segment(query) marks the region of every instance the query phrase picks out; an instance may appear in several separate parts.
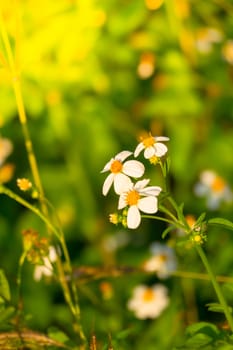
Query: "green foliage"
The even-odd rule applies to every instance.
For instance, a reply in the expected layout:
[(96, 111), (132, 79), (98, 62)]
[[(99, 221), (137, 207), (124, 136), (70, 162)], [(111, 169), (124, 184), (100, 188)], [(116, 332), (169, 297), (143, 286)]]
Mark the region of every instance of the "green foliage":
[[(0, 283), (0, 347), (12, 349), (21, 345), (16, 328), (24, 338), (24, 346), (30, 349), (80, 348), (79, 330), (72, 327), (80, 314), (75, 308), (70, 312), (69, 295), (75, 304), (76, 288), (81, 311), (81, 322), (90, 350), (109, 349), (164, 350), (177, 349), (213, 349), (228, 350), (233, 348), (232, 335), (220, 327), (225, 320), (224, 309), (217, 301), (216, 295), (196, 253), (195, 244), (200, 245), (219, 280), (230, 311), (233, 305), (232, 288), (232, 200), (221, 201), (213, 211), (208, 205), (208, 196), (199, 197), (193, 192), (203, 170), (213, 170), (232, 189), (233, 108), (232, 71), (233, 64), (232, 51), (233, 6), (230, 1), (120, 0), (71, 0), (42, 0), (38, 2), (28, 0), (15, 2), (1, 1), (0, 9), (12, 52), (16, 70), (12, 70), (1, 26), (0, 55), (0, 119), (1, 137), (7, 137), (13, 142), (14, 149), (7, 159), (0, 159), (0, 181), (9, 190), (0, 199), (0, 242), (1, 258)], [(168, 154), (159, 165), (148, 167), (148, 176), (154, 184), (162, 187), (157, 215), (164, 220), (144, 220), (136, 231), (108, 223), (108, 215), (117, 209), (116, 198), (112, 190), (107, 198), (103, 198), (101, 191), (105, 175), (100, 173), (106, 163), (121, 150), (134, 150), (138, 139), (145, 131), (169, 137)], [(141, 284), (150, 285), (162, 282), (169, 290), (170, 305), (161, 316), (155, 319), (138, 320), (126, 306), (135, 286)], [(35, 230), (41, 239), (56, 247), (61, 265), (52, 263), (56, 276), (46, 276), (40, 281), (34, 281), (35, 266), (24, 260), (22, 233), (26, 230)], [(155, 242), (165, 243), (174, 250), (178, 261), (177, 270), (171, 278), (161, 278), (154, 272), (144, 272), (144, 264), (150, 256), (150, 247)], [(38, 186), (30, 168), (31, 156), (35, 154), (45, 195), (42, 202), (48, 206), (49, 224), (38, 197)], [(27, 119), (26, 127), (18, 122), (19, 109), (14, 93), (16, 85), (21, 93)], [(16, 179), (25, 177), (32, 181), (32, 189), (24, 192), (17, 187)], [(43, 260), (43, 251), (38, 238), (36, 249), (30, 251), (32, 261)], [(193, 227), (189, 226), (187, 218), (190, 214), (197, 218)], [(97, 349), (91, 344), (92, 334), (96, 335)], [(13, 175), (9, 175), (10, 164), (14, 166)], [(24, 139), (30, 134), (33, 150), (29, 140)], [(62, 266), (64, 274), (58, 269)]]

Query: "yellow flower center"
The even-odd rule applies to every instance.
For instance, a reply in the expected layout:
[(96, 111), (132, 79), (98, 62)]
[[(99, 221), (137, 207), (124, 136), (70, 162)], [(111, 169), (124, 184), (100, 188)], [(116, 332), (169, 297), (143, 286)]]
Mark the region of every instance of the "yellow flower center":
[(155, 294), (153, 290), (154, 289), (148, 288), (144, 291), (144, 292), (142, 297), (144, 302), (149, 302), (155, 298)]
[(121, 172), (123, 166), (121, 162), (118, 160), (114, 160), (111, 165), (110, 169), (112, 173), (117, 173)]
[(212, 184), (211, 183), (211, 188), (213, 192), (220, 192), (225, 188), (226, 184), (225, 182), (221, 177), (217, 176), (214, 180)]
[(140, 197), (139, 193), (135, 190), (131, 190), (131, 191), (127, 193), (126, 200), (127, 205), (132, 206), (132, 205), (136, 205), (138, 201), (140, 198)]
[(202, 242), (202, 238), (201, 235), (195, 235), (194, 238), (193, 238), (196, 243), (201, 243)]
[(160, 253), (159, 258), (161, 262), (165, 262), (169, 259), (168, 258), (166, 254), (161, 254)]
[(142, 142), (146, 149), (147, 148), (152, 146), (156, 143), (155, 142), (154, 136), (153, 138), (150, 134), (148, 137), (144, 138), (143, 138)]

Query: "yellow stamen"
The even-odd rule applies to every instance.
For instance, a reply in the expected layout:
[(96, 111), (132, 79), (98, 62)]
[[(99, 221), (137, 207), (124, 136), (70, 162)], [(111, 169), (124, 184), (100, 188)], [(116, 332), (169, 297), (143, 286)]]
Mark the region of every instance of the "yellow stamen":
[(146, 149), (147, 148), (153, 146), (155, 144), (155, 140), (154, 137), (150, 136), (152, 135), (150, 133), (149, 136), (142, 139), (142, 142)]
[(121, 172), (123, 166), (121, 162), (118, 160), (114, 160), (111, 165), (110, 169), (112, 173), (117, 173)]
[(150, 163), (156, 165), (158, 163), (159, 159), (159, 158), (154, 155), (155, 156), (153, 156), (150, 158), (149, 159)]
[(32, 184), (28, 179), (24, 178), (18, 178), (17, 181), (17, 186), (18, 186), (20, 190), (25, 191), (29, 190), (32, 186)]
[(128, 193), (126, 197), (126, 201), (127, 205), (132, 206), (132, 205), (136, 205), (139, 199), (140, 199), (140, 195), (139, 194), (136, 190), (133, 190), (129, 192)]
[(216, 177), (211, 185), (211, 188), (213, 192), (220, 192), (225, 188), (226, 184), (225, 182), (221, 177), (217, 176)]
[(144, 291), (143, 296), (143, 301), (148, 302), (149, 302), (155, 298), (155, 294), (153, 290), (154, 289), (148, 288)]
[(166, 262), (168, 260), (168, 256), (165, 254), (161, 254), (160, 253), (159, 258), (162, 262)]
[(202, 239), (201, 235), (195, 235), (194, 238), (193, 238), (196, 243), (202, 243)]

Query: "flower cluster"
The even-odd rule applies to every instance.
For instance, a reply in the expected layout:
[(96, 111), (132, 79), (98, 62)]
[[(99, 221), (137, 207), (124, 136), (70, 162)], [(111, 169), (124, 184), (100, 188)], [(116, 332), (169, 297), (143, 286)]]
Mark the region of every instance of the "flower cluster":
[(47, 276), (51, 276), (53, 273), (53, 268), (52, 264), (57, 260), (57, 254), (56, 250), (53, 246), (49, 245), (49, 240), (44, 237), (40, 237), (38, 232), (32, 229), (27, 229), (22, 232), (23, 241), (23, 245), (27, 260), (32, 264), (35, 265), (34, 274), (34, 280), (39, 281), (43, 275)]
[[(158, 208), (158, 200), (157, 198), (162, 190), (162, 188), (158, 186), (148, 186), (150, 180), (146, 179), (140, 180), (135, 183), (131, 179), (139, 179), (144, 175), (145, 169), (144, 165), (140, 161), (134, 160), (130, 160), (124, 161), (133, 153), (129, 151), (123, 151), (119, 153), (106, 164), (102, 171), (103, 172), (111, 172), (104, 181), (102, 193), (105, 197), (113, 184), (113, 186), (116, 194), (119, 195), (118, 210), (124, 209), (126, 220), (116, 214), (111, 216), (111, 221), (115, 223), (121, 222), (131, 229), (135, 229), (140, 225), (141, 219), (141, 212), (149, 214), (153, 214), (157, 212)], [(134, 157), (137, 157), (144, 150), (144, 157), (150, 160), (151, 163), (155, 163), (167, 153), (167, 146), (160, 141), (167, 141), (170, 139), (166, 137), (154, 137), (149, 134), (140, 141), (134, 152)]]

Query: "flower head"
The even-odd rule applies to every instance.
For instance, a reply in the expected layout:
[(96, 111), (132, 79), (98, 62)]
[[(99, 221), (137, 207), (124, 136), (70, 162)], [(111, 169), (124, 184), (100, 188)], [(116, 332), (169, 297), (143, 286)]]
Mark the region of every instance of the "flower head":
[(166, 145), (159, 141), (168, 141), (169, 139), (168, 137), (158, 136), (159, 137), (154, 137), (150, 134), (149, 134), (145, 137), (141, 138), (141, 141), (137, 146), (135, 150), (134, 155), (136, 158), (140, 153), (140, 152), (144, 150), (144, 157), (147, 159), (155, 159), (152, 157), (157, 157), (159, 158), (165, 155), (168, 149)]
[(52, 246), (50, 246), (49, 249), (49, 255), (44, 257), (43, 258), (43, 265), (37, 265), (34, 270), (34, 279), (37, 281), (42, 280), (40, 279), (44, 276), (52, 276), (53, 272), (53, 267), (52, 263), (56, 261), (57, 260), (57, 256), (56, 249)]
[(127, 224), (128, 228), (135, 229), (140, 225), (141, 220), (140, 211), (151, 214), (157, 212), (158, 208), (158, 202), (157, 197), (160, 193), (162, 189), (158, 186), (152, 186), (146, 187), (150, 180), (148, 178), (143, 180), (139, 181), (134, 185), (133, 183), (129, 184), (128, 188), (124, 189), (126, 190), (120, 194), (118, 206), (119, 210), (124, 208), (128, 206), (127, 219)]
[(156, 272), (159, 278), (166, 278), (170, 276), (171, 272), (175, 271), (177, 267), (177, 260), (173, 249), (170, 247), (164, 244), (162, 244), (158, 242), (154, 242), (151, 246), (150, 251), (151, 249), (152, 257), (145, 262), (143, 267), (145, 271), (152, 272)]
[(224, 179), (218, 175), (213, 171), (209, 170), (204, 170), (200, 175), (200, 181), (195, 185), (194, 190), (195, 194), (200, 197), (205, 196), (207, 199), (207, 207), (212, 210), (213, 210), (217, 209), (222, 201), (228, 202), (232, 201), (233, 197), (232, 191), (230, 189), (228, 185)]
[(153, 318), (151, 319), (158, 317), (162, 312), (169, 304), (169, 299), (167, 294), (167, 288), (161, 284), (157, 284), (150, 287), (143, 285), (138, 285), (133, 291), (133, 297), (129, 300), (127, 305), (128, 309), (134, 312), (136, 317), (140, 319)]
[(29, 190), (32, 186), (32, 184), (28, 179), (24, 178), (18, 178), (17, 181), (17, 185), (21, 191), (25, 191)]
[(112, 184), (114, 185), (114, 189), (117, 194), (119, 194), (132, 183), (130, 177), (139, 178), (143, 175), (145, 170), (144, 166), (141, 162), (134, 160), (130, 160), (123, 163), (125, 159), (129, 157), (133, 153), (128, 151), (123, 151), (119, 153), (106, 164), (102, 172), (110, 171), (110, 173), (105, 180), (103, 186), (102, 194), (106, 196)]

